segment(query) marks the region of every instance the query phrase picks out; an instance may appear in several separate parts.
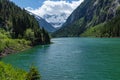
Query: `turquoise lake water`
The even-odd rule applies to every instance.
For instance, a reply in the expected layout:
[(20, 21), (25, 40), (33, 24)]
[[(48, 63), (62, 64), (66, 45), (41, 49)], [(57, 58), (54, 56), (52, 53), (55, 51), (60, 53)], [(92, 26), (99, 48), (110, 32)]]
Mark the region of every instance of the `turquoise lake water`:
[(9, 55), (1, 59), (3, 61), (7, 63), (9, 63), (16, 67), (21, 68), (27, 71), (31, 64), (33, 64), (37, 67), (41, 74), (42, 78), (42, 80), (120, 80), (120, 39), (118, 38), (54, 38), (56, 39), (52, 39), (53, 44), (42, 46), (37, 46), (33, 48), (19, 53), (20, 54), (15, 54)]

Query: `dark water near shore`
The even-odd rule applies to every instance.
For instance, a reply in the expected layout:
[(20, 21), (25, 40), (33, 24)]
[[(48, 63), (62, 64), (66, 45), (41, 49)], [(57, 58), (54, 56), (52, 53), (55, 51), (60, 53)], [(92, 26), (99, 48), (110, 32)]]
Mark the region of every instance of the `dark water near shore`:
[(32, 63), (36, 66), (37, 66), (42, 76), (42, 80), (120, 80), (120, 39), (118, 38), (111, 38), (113, 39), (107, 38), (55, 38), (57, 39), (52, 39), (52, 42), (54, 42), (54, 44), (52, 44), (44, 46), (38, 46), (36, 47), (20, 53), (21, 54), (13, 54), (5, 57), (1, 59), (3, 61), (7, 63), (9, 63), (16, 67), (19, 67), (23, 69), (28, 70), (28, 68)]

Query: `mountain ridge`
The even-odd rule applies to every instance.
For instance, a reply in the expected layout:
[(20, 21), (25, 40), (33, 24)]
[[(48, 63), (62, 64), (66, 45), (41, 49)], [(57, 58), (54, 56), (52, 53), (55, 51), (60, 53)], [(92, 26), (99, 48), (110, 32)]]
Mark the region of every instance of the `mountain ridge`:
[(34, 16), (38, 22), (41, 28), (44, 28), (47, 32), (51, 33), (57, 30), (55, 29), (57, 28), (55, 28), (49, 23), (44, 19), (41, 17), (33, 13), (28, 11), (29, 14)]
[(110, 21), (111, 20), (118, 15), (117, 12), (120, 4), (120, 0), (103, 0), (105, 1), (97, 0), (84, 0), (84, 2), (74, 10), (72, 14), (68, 17), (67, 21), (63, 24), (62, 28), (57, 31), (52, 35), (55, 37), (60, 37), (75, 36), (79, 36), (87, 30), (88, 28), (93, 27), (99, 24)]
[(54, 27), (61, 27), (66, 20), (68, 16), (67, 14), (63, 13), (59, 14), (60, 15), (52, 14), (53, 15), (48, 14), (44, 15), (43, 18), (44, 19)]

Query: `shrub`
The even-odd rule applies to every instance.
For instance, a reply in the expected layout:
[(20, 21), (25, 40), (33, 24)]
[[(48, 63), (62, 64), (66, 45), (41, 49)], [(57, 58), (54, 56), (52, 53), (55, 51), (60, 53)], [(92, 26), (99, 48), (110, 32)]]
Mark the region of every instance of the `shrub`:
[(30, 70), (27, 75), (27, 80), (40, 80), (40, 75), (37, 69), (35, 68), (37, 67), (32, 66), (30, 69)]

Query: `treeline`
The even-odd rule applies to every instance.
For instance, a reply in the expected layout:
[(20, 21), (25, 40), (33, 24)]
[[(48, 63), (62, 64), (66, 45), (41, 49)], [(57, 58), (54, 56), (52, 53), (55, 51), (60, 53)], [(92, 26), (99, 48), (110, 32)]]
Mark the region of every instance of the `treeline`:
[(10, 33), (11, 38), (16, 39), (23, 39), (30, 40), (32, 44), (32, 45), (41, 44), (48, 44), (50, 43), (50, 39), (49, 35), (44, 29), (40, 29), (39, 25), (35, 18), (34, 17), (34, 16), (29, 15), (25, 9), (22, 9), (14, 4), (15, 3), (8, 1), (10, 0), (0, 0), (0, 28), (1, 28)]

